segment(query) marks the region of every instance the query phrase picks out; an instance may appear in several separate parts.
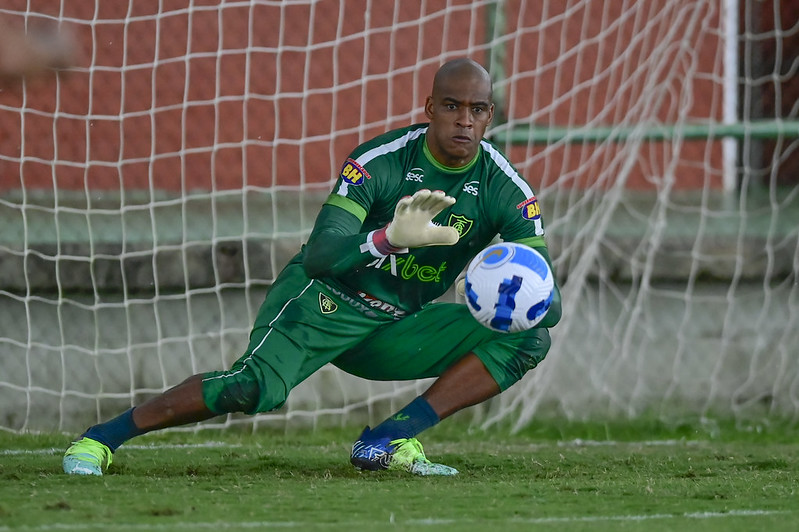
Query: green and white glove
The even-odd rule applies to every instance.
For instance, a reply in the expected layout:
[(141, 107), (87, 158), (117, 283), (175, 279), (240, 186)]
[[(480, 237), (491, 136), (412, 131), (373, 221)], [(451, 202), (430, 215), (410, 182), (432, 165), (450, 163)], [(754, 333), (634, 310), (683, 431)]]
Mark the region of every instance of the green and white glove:
[(425, 189), (421, 189), (411, 196), (404, 197), (397, 203), (393, 220), (385, 227), (374, 231), (367, 237), (367, 241), (362, 247), (363, 251), (369, 251), (383, 256), (393, 253), (405, 252), (408, 248), (412, 248), (439, 245), (452, 245), (458, 242), (460, 233), (453, 227), (436, 225), (431, 220), (442, 211), (456, 202), (455, 198), (448, 196), (442, 191), (432, 191)]

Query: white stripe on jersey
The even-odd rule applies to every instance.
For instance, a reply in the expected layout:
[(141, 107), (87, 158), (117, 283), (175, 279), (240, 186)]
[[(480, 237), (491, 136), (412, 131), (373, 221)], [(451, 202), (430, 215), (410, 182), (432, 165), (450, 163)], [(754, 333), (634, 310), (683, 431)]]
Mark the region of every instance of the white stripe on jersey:
[(388, 143), (376, 147), (369, 150), (357, 158), (356, 161), (362, 166), (364, 166), (377, 157), (389, 153), (396, 151), (406, 146), (411, 141), (426, 133), (428, 129), (426, 126), (422, 128), (410, 131), (404, 135)]
[(481, 146), (490, 156), (495, 163), (525, 194), (527, 199), (534, 197), (534, 193), (528, 183), (520, 176), (518, 174), (507, 159), (489, 143), (485, 141), (481, 141)]
[(242, 362), (242, 367), (238, 370), (231, 372), (229, 370), (219, 375), (202, 379), (203, 382), (219, 379), (225, 379), (236, 375), (244, 371), (247, 367), (248, 362), (252, 359), (253, 355), (261, 348), (266, 340), (273, 330), (272, 326), (282, 315), (288, 306), (294, 301), (298, 299), (314, 284), (315, 280), (311, 279), (308, 284), (304, 287), (300, 293), (286, 301), (286, 302), (276, 316), (268, 324), (269, 329), (260, 342)]
[[(356, 161), (359, 165), (364, 166), (374, 159), (382, 155), (388, 154), (403, 148), (411, 141), (418, 138), (422, 135), (427, 132), (427, 127), (422, 128), (410, 131), (404, 135), (388, 143), (377, 146), (369, 150), (357, 158)], [(336, 193), (341, 196), (347, 197), (348, 183), (342, 179), (341, 185)]]
[[(529, 184), (515, 170), (505, 156), (485, 140), (481, 140), (481, 146), (489, 155), (492, 160), (503, 173), (524, 193), (526, 198), (531, 200), (535, 195)], [(418, 138), (429, 130), (427, 126), (411, 131), (392, 141), (375, 147), (362, 154), (355, 160), (359, 165), (364, 166), (377, 157), (402, 149), (411, 141)], [(348, 183), (343, 180), (340, 187), (336, 194), (347, 197)], [(540, 218), (534, 221), (537, 235), (544, 235), (543, 225)]]
[[(527, 199), (532, 199), (535, 195), (528, 183), (518, 174), (502, 153), (497, 150), (489, 143), (485, 141), (481, 141), (482, 148), (487, 152), (498, 168), (504, 172), (512, 181), (525, 195)], [(535, 233), (540, 236), (544, 234), (542, 219), (539, 217), (534, 220), (535, 228)]]

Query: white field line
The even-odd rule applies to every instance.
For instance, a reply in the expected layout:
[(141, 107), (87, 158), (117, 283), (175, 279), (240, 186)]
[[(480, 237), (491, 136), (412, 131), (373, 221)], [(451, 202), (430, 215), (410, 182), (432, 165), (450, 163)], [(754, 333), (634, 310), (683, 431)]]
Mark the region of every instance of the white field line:
[[(568, 447), (611, 446), (685, 446), (697, 445), (701, 442), (689, 440), (662, 440), (640, 441), (601, 441), (576, 439), (567, 441), (560, 441), (553, 443), (535, 443), (523, 446), (527, 448)], [(242, 447), (242, 444), (235, 444), (214, 441), (192, 444), (124, 444), (123, 450), (147, 450), (189, 448), (235, 448)], [(46, 455), (63, 453), (68, 445), (67, 444), (62, 448), (24, 449), (0, 449), (0, 456), (7, 455)], [(522, 444), (515, 443), (510, 446), (517, 446)]]
[[(547, 517), (525, 519), (491, 520), (479, 520), (480, 525), (498, 524), (528, 524), (532, 525), (604, 522), (639, 522), (657, 520), (686, 519), (700, 520), (736, 517), (755, 517), (793, 513), (785, 511), (750, 510), (732, 510), (725, 512), (706, 512), (640, 515), (583, 516)], [(256, 529), (279, 528), (299, 529), (332, 527), (336, 528), (347, 527), (357, 529), (364, 526), (375, 525), (375, 522), (338, 522), (329, 524), (313, 522), (291, 521), (220, 522), (219, 522), (172, 521), (162, 524), (128, 523), (114, 523), (114, 530), (159, 531), (181, 529)], [(16, 527), (12, 528), (0, 525), (0, 532), (21, 531), (42, 532), (76, 530), (104, 530), (109, 524), (85, 524), (71, 525), (54, 523), (45, 525)], [(471, 519), (462, 520), (429, 518), (397, 521), (392, 514), (386, 525), (404, 525), (421, 527), (447, 525), (474, 525), (475, 521)]]
[[(123, 449), (140, 450), (173, 449), (210, 448), (235, 448), (243, 446), (239, 444), (231, 444), (223, 442), (205, 442), (196, 444), (158, 444), (144, 445), (126, 444)], [(63, 453), (69, 445), (66, 445), (62, 448), (26, 449), (0, 449), (0, 456), (5, 455), (42, 455), (59, 454)]]

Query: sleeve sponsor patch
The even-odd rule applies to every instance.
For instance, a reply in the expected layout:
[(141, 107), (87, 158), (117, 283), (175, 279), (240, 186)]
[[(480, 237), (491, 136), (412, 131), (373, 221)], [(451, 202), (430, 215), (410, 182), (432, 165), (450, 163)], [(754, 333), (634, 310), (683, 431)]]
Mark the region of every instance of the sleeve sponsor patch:
[(353, 159), (348, 158), (342, 168), (340, 175), (341, 179), (346, 182), (353, 185), (360, 185), (364, 182), (364, 178), (371, 179), (371, 177), (365, 169)]
[(522, 217), (528, 220), (538, 220), (541, 216), (541, 212), (536, 197), (532, 197), (517, 205), (516, 208), (522, 210)]

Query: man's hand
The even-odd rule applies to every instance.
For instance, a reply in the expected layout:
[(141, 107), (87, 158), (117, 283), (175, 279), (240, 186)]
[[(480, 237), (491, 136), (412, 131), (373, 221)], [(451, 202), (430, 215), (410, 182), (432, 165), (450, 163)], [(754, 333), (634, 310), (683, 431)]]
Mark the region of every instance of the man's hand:
[(443, 210), (456, 202), (455, 198), (448, 196), (442, 191), (432, 191), (424, 189), (418, 191), (412, 196), (408, 196), (401, 199), (396, 206), (393, 221), (385, 228), (385, 234), (390, 245), (396, 248), (411, 248), (438, 245), (453, 245), (459, 241), (459, 233), (455, 228), (447, 226), (439, 226), (432, 223), (432, 219)]
[(466, 290), (465, 285), (465, 277), (461, 277), (456, 283), (456, 294), (462, 297), (465, 297)]

